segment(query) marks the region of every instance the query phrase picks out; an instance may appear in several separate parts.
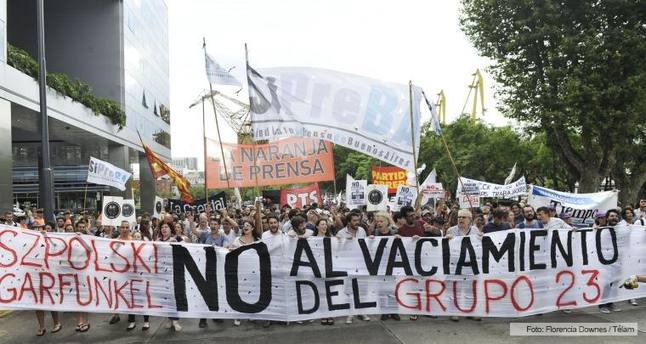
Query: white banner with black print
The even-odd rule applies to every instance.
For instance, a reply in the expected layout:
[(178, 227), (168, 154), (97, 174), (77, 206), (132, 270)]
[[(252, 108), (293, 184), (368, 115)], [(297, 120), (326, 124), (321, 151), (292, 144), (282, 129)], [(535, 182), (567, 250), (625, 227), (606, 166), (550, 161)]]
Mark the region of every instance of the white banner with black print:
[(646, 297), (646, 288), (628, 290), (619, 287), (631, 274), (646, 274), (646, 231), (645, 227), (568, 230), (517, 230), (449, 239), (429, 237), (421, 238), (378, 237), (361, 239), (314, 238), (302, 239), (283, 237), (269, 246), (259, 241), (231, 251), (217, 247), (194, 244), (112, 240), (72, 233), (42, 233), (0, 225), (0, 300), (2, 308), (140, 314), (186, 318), (247, 318), (291, 321), (356, 314), (402, 314), (507, 317), (518, 317), (642, 297)]

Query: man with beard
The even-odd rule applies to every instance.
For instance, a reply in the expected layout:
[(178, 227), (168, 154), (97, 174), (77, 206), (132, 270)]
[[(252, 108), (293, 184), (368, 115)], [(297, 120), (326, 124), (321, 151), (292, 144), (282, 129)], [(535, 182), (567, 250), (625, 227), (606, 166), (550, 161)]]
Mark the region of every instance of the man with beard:
[[(265, 217), (267, 218), (268, 230), (263, 232), (261, 236), (261, 241), (265, 243), (270, 253), (274, 250), (280, 249), (284, 242), (287, 237), (285, 233), (280, 230), (280, 224), (278, 219), (274, 214), (270, 214)], [(272, 321), (267, 320), (263, 323), (263, 327), (266, 328), (272, 325)]]
[(268, 230), (262, 233), (261, 239), (267, 246), (270, 252), (276, 247), (281, 246), (286, 235), (280, 229), (280, 225), (277, 217), (272, 214), (267, 215)]
[(543, 228), (543, 224), (535, 218), (535, 214), (534, 210), (532, 206), (526, 205), (523, 209), (523, 213), (524, 221), (518, 224), (517, 223), (517, 228), (522, 229), (526, 229)]
[(441, 236), (442, 234), (440, 228), (431, 225), (420, 219), (416, 219), (415, 210), (410, 206), (403, 206), (400, 210), (401, 217), (406, 221), (403, 224), (399, 226), (398, 231), (399, 235), (405, 237), (412, 237), (416, 238), (427, 235), (430, 236)]
[(524, 221), (524, 214), (521, 207), (518, 203), (513, 203), (511, 207), (511, 211), (514, 213), (513, 222), (516, 227), (521, 223)]
[[(618, 224), (620, 220), (620, 216), (619, 212), (615, 209), (611, 209), (606, 212), (605, 220), (607, 226), (614, 227)], [(605, 314), (609, 314), (612, 312), (619, 312), (622, 310), (613, 303), (608, 303), (599, 305), (599, 311)], [(603, 292), (604, 292), (602, 297), (607, 297), (611, 289), (612, 288), (604, 288)]]

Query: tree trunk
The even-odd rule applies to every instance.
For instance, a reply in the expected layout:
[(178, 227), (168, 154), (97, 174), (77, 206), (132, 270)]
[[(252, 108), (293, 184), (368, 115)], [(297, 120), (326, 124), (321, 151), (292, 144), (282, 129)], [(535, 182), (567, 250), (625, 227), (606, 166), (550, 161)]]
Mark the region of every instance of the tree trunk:
[(615, 179), (615, 185), (619, 192), (618, 199), (619, 197), (619, 202), (622, 207), (632, 205), (633, 207), (638, 206), (638, 202), (639, 192), (646, 182), (646, 173), (644, 173), (634, 176), (626, 176)]
[(581, 171), (581, 175), (579, 180), (579, 184), (578, 193), (592, 193), (598, 191), (601, 180), (604, 176), (600, 175), (596, 170), (589, 169)]

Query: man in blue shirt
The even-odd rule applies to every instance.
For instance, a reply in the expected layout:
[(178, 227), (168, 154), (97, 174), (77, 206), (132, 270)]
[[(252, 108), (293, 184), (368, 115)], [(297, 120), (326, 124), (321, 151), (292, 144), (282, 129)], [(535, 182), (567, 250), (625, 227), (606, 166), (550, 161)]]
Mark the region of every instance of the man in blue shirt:
[(518, 224), (516, 228), (525, 229), (543, 228), (543, 224), (536, 219), (536, 215), (533, 207), (527, 204), (523, 209), (524, 221)]
[(503, 209), (497, 207), (493, 212), (493, 221), (486, 224), (483, 228), (484, 233), (490, 233), (499, 231), (503, 231), (511, 229), (511, 227), (507, 221), (507, 216), (508, 218), (509, 213)]

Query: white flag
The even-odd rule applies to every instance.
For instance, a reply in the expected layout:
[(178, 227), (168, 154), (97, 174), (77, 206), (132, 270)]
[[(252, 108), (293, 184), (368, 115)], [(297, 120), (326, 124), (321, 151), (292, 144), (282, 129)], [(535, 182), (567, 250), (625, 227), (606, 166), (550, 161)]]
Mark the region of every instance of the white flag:
[(126, 184), (132, 175), (132, 174), (109, 163), (92, 157), (90, 157), (88, 168), (87, 182), (96, 184), (112, 186), (122, 191), (126, 190)]
[(437, 173), (435, 167), (426, 178), (422, 184), (421, 187), (425, 186), (430, 184), (437, 183)]
[(241, 87), (241, 83), (234, 76), (230, 74), (230, 70), (227, 70), (220, 66), (210, 54), (206, 54), (206, 73), (209, 83), (213, 84), (228, 85), (234, 86)]
[(516, 168), (517, 164), (515, 163), (512, 168), (509, 175), (506, 178), (504, 182), (505, 185), (511, 183), (516, 173)]
[(430, 119), (431, 128), (437, 135), (441, 135), (442, 131), (436, 110), (436, 107), (430, 103), (423, 90), (421, 92), (424, 99), (431, 113), (431, 121)]
[[(299, 67), (269, 68), (260, 70), (248, 66), (248, 78), (252, 137), (256, 140), (272, 140), (283, 137), (294, 136), (307, 137), (317, 135), (332, 142), (363, 153), (404, 169), (411, 170), (417, 165), (413, 153), (413, 140), (419, 152), (421, 88), (412, 86), (412, 117), (409, 85), (397, 84), (355, 75), (322, 69)], [(410, 125), (413, 117), (413, 131)]]
[(239, 188), (235, 187), (237, 188), (234, 188), (234, 194), (236, 198), (236, 204), (238, 208), (242, 208), (242, 197)]

